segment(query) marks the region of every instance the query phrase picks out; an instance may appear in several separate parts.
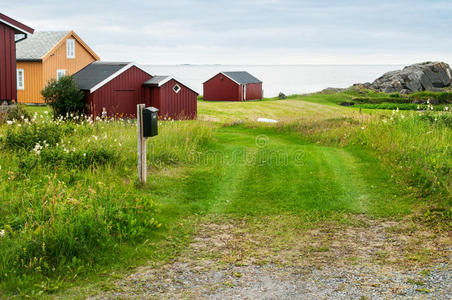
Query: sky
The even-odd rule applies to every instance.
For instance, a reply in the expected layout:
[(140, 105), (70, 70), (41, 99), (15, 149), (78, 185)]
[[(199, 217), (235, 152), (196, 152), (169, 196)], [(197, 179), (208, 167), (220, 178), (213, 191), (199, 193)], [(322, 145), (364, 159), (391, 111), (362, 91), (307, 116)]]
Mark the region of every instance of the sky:
[(157, 0), (108, 0), (68, 0), (24, 0), (20, 1), (0, 0), (0, 12), (5, 14), (39, 31), (68, 30), (72, 29), (105, 61), (132, 61), (142, 64), (263, 64), (407, 64), (425, 61), (438, 61), (452, 62), (452, 1), (420, 0), (337, 1), (333, 0), (306, 1), (302, 0)]

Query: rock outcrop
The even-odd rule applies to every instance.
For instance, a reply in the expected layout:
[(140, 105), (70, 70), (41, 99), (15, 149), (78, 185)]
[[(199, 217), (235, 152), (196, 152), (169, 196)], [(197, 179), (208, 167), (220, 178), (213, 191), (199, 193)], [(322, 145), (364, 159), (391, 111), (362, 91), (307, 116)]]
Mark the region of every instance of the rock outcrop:
[(386, 73), (371, 83), (363, 84), (367, 87), (376, 91), (388, 93), (397, 92), (404, 94), (427, 90), (434, 91), (438, 91), (443, 88), (451, 86), (452, 71), (449, 65), (443, 62), (425, 62), (407, 66), (401, 70), (393, 71)]

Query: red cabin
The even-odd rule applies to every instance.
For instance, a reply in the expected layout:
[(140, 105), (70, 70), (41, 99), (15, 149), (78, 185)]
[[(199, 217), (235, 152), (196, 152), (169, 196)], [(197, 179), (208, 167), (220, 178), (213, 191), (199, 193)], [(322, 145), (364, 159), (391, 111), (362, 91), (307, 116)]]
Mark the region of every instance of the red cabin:
[(177, 119), (195, 119), (197, 115), (197, 99), (198, 93), (193, 90), (171, 76), (155, 76), (144, 83), (144, 85), (149, 87), (149, 93), (150, 105), (159, 109), (159, 114), (162, 118)]
[(222, 72), (203, 83), (203, 96), (204, 100), (213, 101), (242, 101), (262, 99), (263, 95), (262, 85), (262, 81), (261, 81), (247, 72), (243, 71), (238, 72)]
[[(0, 88), (0, 105), (5, 101), (9, 103), (12, 99), (17, 99), (16, 62), (16, 50), (15, 43), (19, 42), (27, 37), (28, 34), (31, 34), (35, 31), (31, 28), (5, 15), (0, 13)], [(16, 35), (24, 35), (16, 39)]]
[(153, 106), (159, 109), (159, 116), (164, 119), (166, 118), (183, 119), (192, 119), (196, 117), (197, 105), (197, 93), (190, 89), (180, 82), (169, 76), (156, 76), (154, 77), (134, 63), (111, 62), (93, 62), (78, 72), (73, 75), (78, 87), (85, 92), (85, 101), (88, 113), (99, 117), (105, 109), (108, 117), (136, 117), (137, 104), (146, 104), (146, 106)]

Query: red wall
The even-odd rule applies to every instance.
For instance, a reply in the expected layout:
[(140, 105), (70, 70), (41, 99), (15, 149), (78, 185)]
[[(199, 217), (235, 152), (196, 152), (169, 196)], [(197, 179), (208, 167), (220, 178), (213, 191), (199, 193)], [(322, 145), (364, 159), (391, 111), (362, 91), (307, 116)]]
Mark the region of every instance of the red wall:
[(246, 100), (253, 100), (262, 99), (262, 83), (254, 83), (252, 84), (247, 84), (246, 87)]
[(230, 79), (226, 76), (220, 73), (215, 76), (203, 84), (203, 96), (204, 100), (213, 101), (242, 101), (242, 87)]
[(9, 100), (16, 99), (17, 95), (16, 88), (17, 85), (16, 80), (16, 63), (14, 31), (11, 27), (7, 26), (0, 22), (0, 100)]
[[(101, 115), (103, 107), (106, 107), (108, 117), (135, 117), (137, 108), (136, 107), (137, 104), (149, 102), (149, 93), (146, 93), (145, 87), (143, 87), (143, 83), (153, 77), (152, 76), (134, 66), (129, 69), (112, 80), (91, 94), (88, 92), (85, 99), (88, 107), (88, 113), (97, 116)], [(127, 101), (124, 99), (130, 99)]]
[[(163, 119), (167, 118), (174, 119), (195, 119), (197, 115), (197, 93), (180, 83), (172, 79), (160, 87), (149, 87), (151, 97), (149, 102), (151, 106), (153, 106), (159, 109), (159, 117)], [(178, 93), (174, 92), (173, 88), (176, 83), (182, 88)]]

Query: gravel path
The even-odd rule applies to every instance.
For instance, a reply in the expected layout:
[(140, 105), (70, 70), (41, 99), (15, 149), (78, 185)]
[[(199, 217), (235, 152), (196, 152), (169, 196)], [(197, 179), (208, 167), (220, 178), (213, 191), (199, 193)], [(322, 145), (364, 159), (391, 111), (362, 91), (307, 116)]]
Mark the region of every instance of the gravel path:
[(426, 276), (422, 276), (418, 271), (410, 271), (406, 272), (394, 271), (388, 273), (377, 268), (356, 266), (343, 269), (332, 268), (320, 270), (316, 269), (310, 270), (270, 265), (258, 266), (238, 266), (228, 265), (222, 270), (197, 271), (184, 264), (177, 264), (172, 266), (172, 270), (163, 274), (159, 272), (146, 272), (119, 284), (117, 288), (122, 291), (98, 297), (102, 299), (135, 298), (204, 299), (360, 299), (410, 299), (414, 298), (425, 299), (452, 299), (452, 269), (450, 265), (439, 265)]
[(277, 236), (268, 236), (264, 227), (254, 226), (252, 230), (243, 222), (228, 224), (208, 224), (201, 226), (199, 233), (192, 244), (176, 261), (165, 265), (144, 267), (128, 277), (117, 282), (114, 289), (98, 295), (92, 299), (281, 299), (452, 299), (452, 250), (450, 232), (440, 235), (418, 228), (414, 231), (404, 224), (366, 220), (364, 225), (339, 228), (328, 225), (316, 230), (294, 232), (284, 238), (284, 247), (274, 247), (282, 244)]

